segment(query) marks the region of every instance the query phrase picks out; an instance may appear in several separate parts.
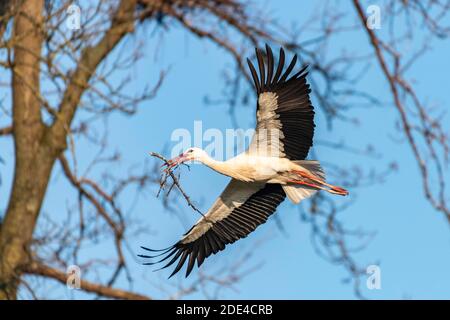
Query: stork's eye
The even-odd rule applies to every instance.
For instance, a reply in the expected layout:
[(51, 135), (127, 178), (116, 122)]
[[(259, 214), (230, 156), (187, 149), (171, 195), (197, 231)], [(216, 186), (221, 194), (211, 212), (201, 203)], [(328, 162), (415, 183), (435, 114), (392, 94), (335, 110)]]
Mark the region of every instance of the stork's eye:
[(191, 148), (189, 151), (188, 149), (188, 153), (192, 153), (193, 151)]

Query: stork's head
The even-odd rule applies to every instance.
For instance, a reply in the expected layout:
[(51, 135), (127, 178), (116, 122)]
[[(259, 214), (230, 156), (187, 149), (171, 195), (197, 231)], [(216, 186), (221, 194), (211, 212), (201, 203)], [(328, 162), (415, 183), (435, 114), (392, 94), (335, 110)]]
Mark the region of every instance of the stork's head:
[(188, 161), (196, 160), (197, 161), (202, 161), (206, 156), (207, 158), (207, 153), (203, 150), (199, 148), (195, 147), (190, 147), (192, 148), (189, 148), (182, 153), (182, 157), (184, 158), (183, 162)]
[(195, 147), (190, 147), (192, 148), (189, 148), (178, 156), (168, 161), (168, 169), (169, 169), (185, 162), (194, 160), (202, 162), (206, 157), (208, 157), (207, 153), (203, 150), (199, 148)]

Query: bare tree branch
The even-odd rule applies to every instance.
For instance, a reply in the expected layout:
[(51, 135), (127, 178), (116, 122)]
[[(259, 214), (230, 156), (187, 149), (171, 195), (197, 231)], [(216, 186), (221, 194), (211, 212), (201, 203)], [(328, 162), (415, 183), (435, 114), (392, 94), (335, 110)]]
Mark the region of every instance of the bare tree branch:
[(2, 136), (11, 135), (13, 131), (13, 127), (11, 126), (6, 127), (0, 128), (0, 136)]
[[(400, 64), (400, 55), (392, 48), (388, 45), (382, 42), (367, 24), (367, 18), (361, 5), (358, 0), (352, 0), (358, 14), (361, 24), (368, 34), (371, 44), (375, 51), (376, 57), (381, 69), (389, 84), (394, 103), (400, 117), (403, 132), (406, 136), (415, 158), (422, 176), (423, 188), (426, 197), (435, 209), (442, 212), (450, 224), (450, 208), (445, 197), (445, 179), (441, 161), (440, 161), (433, 143), (436, 142), (442, 146), (444, 155), (446, 160), (450, 151), (448, 140), (439, 123), (429, 117), (428, 112), (419, 100), (411, 86), (402, 78)], [(430, 185), (429, 161), (427, 165), (425, 158), (426, 155), (420, 153), (417, 140), (413, 133), (415, 126), (411, 123), (410, 116), (405, 105), (402, 101), (400, 90), (402, 90), (411, 97), (420, 117), (423, 128), (419, 128), (419, 134), (425, 140), (428, 152), (432, 159), (438, 173), (439, 189), (437, 196), (433, 195)], [(386, 51), (394, 60), (393, 71), (389, 70), (383, 51)]]
[(65, 142), (65, 137), (69, 128), (82, 95), (88, 85), (89, 81), (97, 67), (114, 48), (125, 35), (133, 31), (134, 27), (134, 12), (136, 4), (136, 0), (129, 1), (121, 1), (112, 19), (111, 26), (100, 41), (95, 46), (86, 48), (82, 53), (76, 69), (73, 74), (61, 101), (57, 118), (53, 125), (51, 130), (53, 135), (60, 137), (60, 142)]
[[(101, 285), (99, 284), (80, 279), (80, 288), (87, 292), (96, 294), (104, 297), (116, 299), (135, 300), (150, 300), (151, 298), (147, 296), (141, 295), (133, 292)], [(66, 285), (68, 277), (64, 272), (58, 270), (35, 261), (27, 266), (24, 272), (30, 275), (40, 276), (50, 278), (55, 280), (59, 282), (64, 285)]]

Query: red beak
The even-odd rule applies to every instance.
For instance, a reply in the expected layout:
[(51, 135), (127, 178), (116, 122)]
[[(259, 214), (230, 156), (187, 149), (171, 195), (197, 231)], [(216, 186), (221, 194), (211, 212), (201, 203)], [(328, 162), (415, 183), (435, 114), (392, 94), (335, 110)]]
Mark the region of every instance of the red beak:
[(163, 164), (161, 167), (167, 166), (164, 171), (166, 172), (172, 168), (186, 161), (186, 158), (184, 154), (180, 154), (180, 155), (172, 159), (167, 161), (167, 163)]

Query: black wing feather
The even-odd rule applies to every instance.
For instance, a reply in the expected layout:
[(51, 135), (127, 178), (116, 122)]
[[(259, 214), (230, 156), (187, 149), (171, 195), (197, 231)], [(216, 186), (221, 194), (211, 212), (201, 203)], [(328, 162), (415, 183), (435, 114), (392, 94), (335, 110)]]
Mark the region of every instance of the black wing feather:
[(250, 60), (250, 59), (247, 58), (247, 62), (251, 72), (253, 81), (254, 81), (255, 89), (258, 94), (261, 90), (259, 85), (259, 81), (256, 70)]
[(267, 80), (265, 86), (269, 86), (272, 80), (273, 71), (274, 61), (273, 54), (271, 49), (266, 43), (267, 61), (267, 67), (268, 71), (267, 76)]
[(279, 83), (284, 83), (290, 73), (294, 67), (296, 63), (297, 59), (297, 55), (295, 54), (288, 67), (285, 72), (280, 79)]
[(263, 56), (261, 52), (257, 47), (255, 50), (257, 58), (260, 75), (261, 79), (260, 80), (260, 88), (263, 89), (264, 89), (265, 85), (265, 73), (264, 60)]
[[(279, 59), (279, 61), (276, 73), (273, 79), (274, 84), (275, 83), (278, 83), (278, 80), (284, 67), (285, 58), (285, 54), (283, 48), (280, 48)], [(259, 95), (259, 92), (258, 93)]]
[[(281, 186), (277, 184), (266, 184), (263, 188), (253, 194), (240, 206), (236, 208), (226, 217), (221, 220), (215, 222), (212, 227), (197, 239), (188, 243), (183, 243), (182, 240), (173, 245), (166, 253), (168, 255), (156, 263), (163, 261), (176, 254), (162, 269), (172, 265), (178, 260), (177, 264), (170, 277), (179, 272), (189, 256), (189, 258), (186, 270), (186, 278), (192, 271), (196, 260), (199, 268), (206, 258), (224, 249), (227, 244), (231, 244), (240, 239), (244, 238), (261, 224), (265, 222), (270, 215), (274, 213), (279, 204), (284, 200), (286, 196)], [(153, 263), (143, 263), (146, 264), (155, 264)]]

